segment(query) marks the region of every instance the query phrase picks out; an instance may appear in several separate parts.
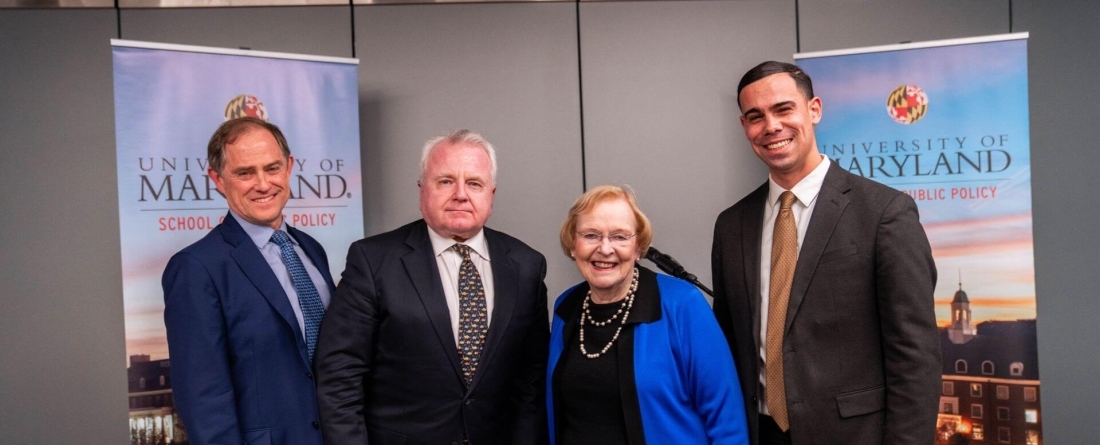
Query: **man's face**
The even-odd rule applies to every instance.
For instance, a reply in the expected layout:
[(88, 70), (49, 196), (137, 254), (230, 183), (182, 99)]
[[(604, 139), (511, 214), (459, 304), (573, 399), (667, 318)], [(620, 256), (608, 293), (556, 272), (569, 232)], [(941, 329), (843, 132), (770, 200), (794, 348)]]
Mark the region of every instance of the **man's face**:
[(480, 231), (491, 214), (493, 197), (496, 189), (491, 176), (491, 163), (485, 150), (478, 146), (469, 144), (452, 145), (445, 142), (431, 153), (423, 177), (420, 182), (420, 210), (427, 224), (439, 234), (445, 237), (463, 241), (472, 237)]
[(211, 168), (207, 171), (219, 190), (225, 197), (231, 210), (250, 223), (278, 229), (282, 221), (282, 211), (289, 198), (288, 184), (294, 157), (284, 158), (278, 143), (270, 132), (265, 129), (257, 128), (248, 130), (242, 134), (232, 143), (226, 145), (224, 152), (225, 163), (220, 173)]
[(819, 122), (821, 117), (821, 102), (819, 98), (806, 99), (797, 87), (793, 78), (788, 73), (778, 73), (763, 78), (748, 85), (740, 93), (739, 100), (743, 113), (740, 119), (746, 135), (755, 153), (768, 167), (773, 179), (788, 189), (812, 171), (820, 162), (813, 126)]

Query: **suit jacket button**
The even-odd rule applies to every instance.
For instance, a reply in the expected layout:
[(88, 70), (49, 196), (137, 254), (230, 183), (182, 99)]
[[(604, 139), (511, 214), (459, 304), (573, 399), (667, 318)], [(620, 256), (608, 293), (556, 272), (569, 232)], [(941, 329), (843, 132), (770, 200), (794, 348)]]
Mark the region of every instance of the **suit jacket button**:
[(470, 405), (471, 401), (471, 399), (470, 401), (469, 399), (464, 402), (465, 405)]
[(750, 402), (757, 403), (758, 401), (758, 400), (756, 396), (751, 396), (750, 400), (752, 401)]
[(307, 371), (306, 375), (308, 379), (313, 380), (313, 374), (308, 372)]
[(317, 421), (313, 421), (311, 424), (312, 426), (315, 430), (319, 430), (319, 424)]

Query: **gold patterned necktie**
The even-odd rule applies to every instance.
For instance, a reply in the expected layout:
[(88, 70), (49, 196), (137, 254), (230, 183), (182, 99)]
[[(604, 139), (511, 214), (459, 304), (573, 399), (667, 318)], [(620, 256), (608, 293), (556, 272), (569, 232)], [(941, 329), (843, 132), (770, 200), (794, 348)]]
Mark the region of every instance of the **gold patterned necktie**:
[(792, 206), (796, 197), (791, 191), (784, 191), (780, 197), (780, 210), (774, 226), (771, 265), (768, 319), (766, 338), (766, 399), (768, 411), (782, 431), (789, 431), (789, 422), (784, 384), (783, 351), (783, 339), (790, 292), (798, 254), (797, 243), (797, 230), (793, 215)]
[(476, 372), (487, 331), (487, 316), (485, 292), (480, 275), (471, 260), (469, 246), (464, 244), (455, 244), (453, 248), (463, 259), (460, 267), (458, 283), (459, 299), (459, 315), (458, 350), (461, 360), (462, 375), (464, 384), (469, 387)]

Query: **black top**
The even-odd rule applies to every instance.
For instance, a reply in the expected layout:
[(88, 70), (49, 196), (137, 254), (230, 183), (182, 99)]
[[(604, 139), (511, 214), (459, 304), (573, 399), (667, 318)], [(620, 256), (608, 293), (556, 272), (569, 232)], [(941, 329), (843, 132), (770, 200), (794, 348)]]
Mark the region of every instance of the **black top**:
[[(578, 335), (572, 337), (565, 347), (560, 364), (562, 368), (560, 394), (562, 428), (559, 445), (606, 445), (627, 443), (626, 429), (618, 376), (618, 341), (599, 357), (594, 359), (587, 358), (580, 352)], [(596, 326), (587, 320), (584, 328), (586, 349), (589, 354), (599, 353), (612, 338), (620, 325), (621, 315), (615, 321), (602, 327)], [(595, 320), (606, 321), (622, 307), (622, 301), (608, 304), (590, 304), (590, 311)], [(631, 329), (628, 325), (624, 330)]]
[[(634, 350), (634, 325), (655, 322), (662, 318), (661, 303), (656, 274), (645, 267), (636, 266), (639, 271), (639, 282), (633, 306), (616, 343), (608, 352), (595, 361), (613, 357), (615, 361), (614, 372), (617, 383), (618, 390), (610, 394), (618, 394), (618, 402), (622, 409), (622, 422), (625, 426), (625, 441), (606, 442), (599, 445), (647, 445), (642, 424), (641, 411), (638, 399), (635, 375)], [(562, 332), (563, 351), (557, 360), (551, 379), (554, 408), (554, 422), (556, 445), (563, 445), (563, 419), (570, 415), (563, 406), (562, 388), (567, 382), (563, 375), (566, 362), (571, 360), (590, 360), (579, 354), (579, 321), (585, 296), (589, 289), (589, 284), (582, 282), (562, 298), (554, 312), (557, 317), (564, 321)], [(589, 330), (590, 324), (586, 323), (585, 332), (585, 345), (590, 353), (599, 352), (614, 333), (613, 329), (599, 342)], [(594, 314), (598, 321), (606, 320), (611, 314), (601, 317)]]

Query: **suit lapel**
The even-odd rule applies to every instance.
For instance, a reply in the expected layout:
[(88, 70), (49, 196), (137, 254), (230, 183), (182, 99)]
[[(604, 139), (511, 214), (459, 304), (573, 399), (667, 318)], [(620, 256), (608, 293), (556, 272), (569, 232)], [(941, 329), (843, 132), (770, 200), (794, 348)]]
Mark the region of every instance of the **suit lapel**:
[(494, 306), (490, 326), (479, 364), (479, 372), (476, 372), (470, 388), (474, 388), (484, 373), (480, 371), (489, 366), (510, 323), (515, 306), (517, 297), (516, 293), (519, 289), (519, 273), (518, 266), (509, 255), (509, 249), (491, 229), (485, 228), (485, 235), (490, 255), (490, 264), (492, 268), (494, 287)]
[(251, 239), (233, 216), (227, 215), (222, 225), (222, 234), (226, 242), (235, 247), (231, 255), (245, 275), (259, 291), (268, 303), (292, 330), (298, 346), (299, 351), (304, 363), (309, 367), (309, 362), (306, 358), (308, 354), (301, 330), (287, 295), (265, 259)]
[(422, 222), (413, 228), (406, 240), (406, 245), (413, 250), (401, 258), (402, 262), (435, 330), (438, 337), (447, 352), (447, 356), (457, 376), (461, 377), (461, 368), (455, 339), (451, 328), (450, 313), (442, 287), (440, 275), (436, 263), (431, 243), (428, 237), (426, 224)]
[(749, 297), (749, 306), (752, 315), (753, 333), (756, 343), (760, 344), (759, 334), (761, 321), (760, 316), (760, 310), (762, 297), (760, 292), (761, 241), (764, 219), (764, 212), (768, 190), (768, 183), (766, 182), (753, 193), (751, 199), (743, 214), (741, 243), (744, 254), (745, 283), (747, 287), (746, 293)]
[(850, 189), (847, 173), (833, 162), (827, 172), (820, 191), (799, 253), (791, 290), (785, 325), (785, 332), (790, 329), (798, 310), (806, 295), (808, 287), (813, 277), (822, 254), (833, 234), (839, 220), (849, 202), (849, 198), (845, 195)]

